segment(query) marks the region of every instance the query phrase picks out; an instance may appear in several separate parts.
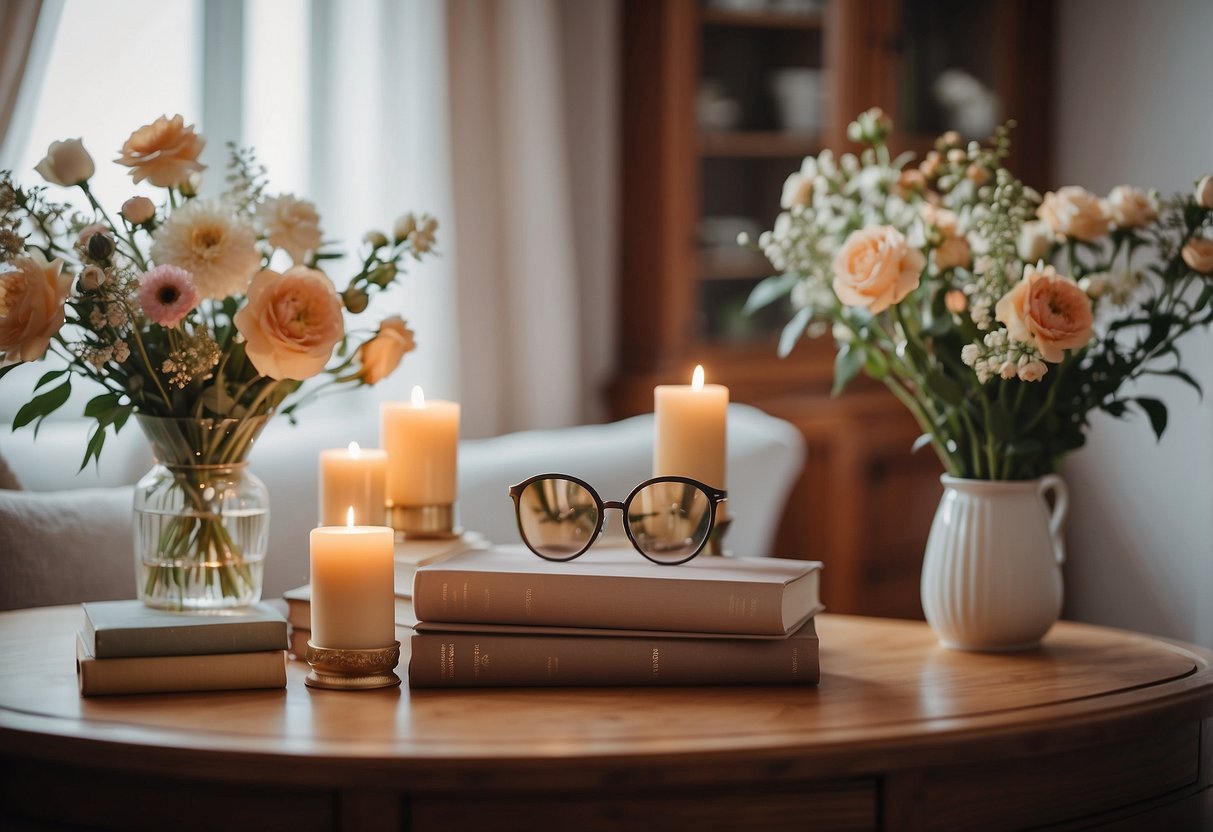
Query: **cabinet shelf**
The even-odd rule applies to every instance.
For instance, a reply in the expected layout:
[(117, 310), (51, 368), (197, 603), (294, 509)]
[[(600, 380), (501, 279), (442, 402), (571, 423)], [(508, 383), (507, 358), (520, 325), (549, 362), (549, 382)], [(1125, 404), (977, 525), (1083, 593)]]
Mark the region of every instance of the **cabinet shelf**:
[(817, 12), (797, 14), (782, 12), (758, 11), (737, 11), (726, 9), (709, 8), (704, 10), (702, 14), (703, 25), (723, 27), (743, 27), (773, 29), (817, 30), (823, 28), (823, 16)]
[(777, 131), (704, 131), (699, 134), (699, 153), (705, 157), (728, 158), (746, 158), (763, 157), (767, 158), (800, 157), (816, 154), (821, 148), (820, 135)]

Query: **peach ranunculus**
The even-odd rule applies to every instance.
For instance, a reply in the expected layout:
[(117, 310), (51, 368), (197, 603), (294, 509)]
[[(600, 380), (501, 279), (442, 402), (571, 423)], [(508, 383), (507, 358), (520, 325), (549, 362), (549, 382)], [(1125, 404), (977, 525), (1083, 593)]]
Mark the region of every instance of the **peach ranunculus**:
[(408, 328), (404, 320), (398, 316), (392, 316), (382, 322), (375, 337), (363, 344), (360, 350), (361, 376), (365, 383), (373, 385), (390, 375), (397, 367), (405, 354), (412, 351), (415, 347), (414, 333)]
[(35, 166), (35, 170), (48, 182), (65, 187), (71, 187), (85, 182), (95, 174), (95, 165), (90, 155), (85, 149), (80, 138), (51, 142), (46, 157)]
[(296, 265), (282, 274), (265, 268), (254, 276), (249, 286), (246, 305), (237, 312), (234, 319), (237, 329), (244, 338), (247, 356), (261, 374), (277, 379), (305, 380), (322, 371), (330, 358), (334, 345), (345, 335), (341, 301), (330, 279), (318, 270)]
[(1213, 239), (1198, 237), (1192, 237), (1184, 246), (1181, 252), (1182, 259), (1193, 271), (1203, 274), (1213, 274)]
[(63, 272), (63, 260), (56, 259), (48, 263), (39, 251), (31, 249), (27, 255), (14, 258), (10, 263), (14, 270), (0, 273), (0, 364), (37, 360), (44, 356), (53, 336), (62, 326), (65, 319), (64, 306), (72, 281), (71, 275)]
[(891, 226), (877, 226), (854, 231), (848, 237), (834, 259), (833, 266), (834, 275), (833, 288), (841, 302), (850, 306), (867, 307), (874, 315), (902, 300), (919, 285), (921, 273), (925, 265), (925, 258), (920, 251), (909, 246), (904, 235)]
[(999, 300), (995, 308), (995, 318), (1006, 326), (1008, 336), (1013, 340), (1034, 345), (1044, 360), (1054, 363), (1062, 362), (1066, 349), (1078, 349), (1086, 345), (1092, 336), (1093, 314), (1090, 300), (1077, 283), (1070, 278), (1058, 274), (1052, 266), (1039, 267), (1027, 266), (1021, 281)]
[(1138, 228), (1148, 224), (1158, 217), (1157, 207), (1149, 195), (1142, 189), (1126, 185), (1114, 187), (1105, 201), (1107, 215), (1116, 228)]
[(321, 243), (322, 236), (319, 224), (319, 216), (314, 203), (288, 194), (279, 196), (269, 198), (257, 207), (255, 220), (258, 226), (265, 234), (270, 245), (285, 250), (296, 264), (303, 264), (308, 253), (316, 251)]
[(1046, 194), (1037, 212), (1039, 217), (1043, 220), (1058, 234), (1085, 241), (1094, 241), (1107, 233), (1109, 229), (1109, 220), (1102, 202), (1097, 196), (1078, 186), (1066, 186), (1057, 191)]
[(157, 187), (179, 186), (188, 181), (191, 174), (206, 169), (198, 160), (206, 141), (196, 133), (193, 125), (185, 125), (183, 116), (176, 115), (171, 118), (163, 116), (133, 132), (123, 144), (117, 163), (130, 167), (133, 181), (138, 183), (146, 179)]

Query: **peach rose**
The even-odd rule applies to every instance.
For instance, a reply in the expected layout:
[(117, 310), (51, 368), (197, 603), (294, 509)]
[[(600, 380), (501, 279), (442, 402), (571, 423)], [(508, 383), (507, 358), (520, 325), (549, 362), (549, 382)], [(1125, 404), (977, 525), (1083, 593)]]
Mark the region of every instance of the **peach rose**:
[(31, 249), (28, 255), (14, 258), (10, 263), (14, 270), (0, 273), (0, 362), (7, 363), (38, 360), (45, 355), (51, 339), (65, 321), (64, 305), (72, 282), (71, 275), (63, 272), (63, 261), (58, 259), (48, 263), (39, 251)]
[(195, 133), (194, 125), (185, 125), (183, 116), (176, 115), (170, 119), (163, 115), (151, 124), (143, 126), (131, 134), (121, 148), (117, 163), (132, 168), (131, 175), (134, 182), (138, 183), (146, 179), (153, 185), (159, 187), (179, 186), (188, 181), (191, 174), (206, 169), (198, 160), (206, 141)]
[(125, 219), (133, 225), (142, 225), (155, 217), (155, 204), (145, 196), (134, 196), (125, 201), (121, 207), (120, 212)]
[(1058, 234), (1085, 241), (1093, 241), (1107, 233), (1109, 228), (1109, 221), (1104, 208), (1098, 197), (1082, 188), (1075, 186), (1067, 186), (1046, 195), (1036, 214)]
[(382, 321), (376, 336), (362, 345), (360, 350), (361, 376), (365, 383), (373, 385), (390, 375), (397, 367), (405, 354), (412, 351), (415, 347), (414, 334), (407, 326), (404, 320), (398, 316), (392, 316)]
[(1213, 239), (1194, 237), (1184, 245), (1181, 254), (1182, 259), (1193, 271), (1203, 274), (1213, 274)]
[(1021, 281), (997, 302), (995, 309), (995, 318), (1006, 326), (1009, 337), (1014, 340), (1035, 345), (1044, 360), (1054, 363), (1062, 361), (1066, 349), (1078, 349), (1086, 345), (1092, 336), (1093, 314), (1089, 298), (1072, 279), (1059, 275), (1051, 265), (1040, 268), (1028, 266)]
[(1157, 218), (1157, 210), (1152, 199), (1146, 192), (1133, 186), (1121, 185), (1112, 189), (1106, 201), (1106, 213), (1117, 228), (1135, 228), (1145, 226)]
[(247, 304), (235, 314), (235, 325), (245, 340), (247, 356), (259, 372), (272, 378), (304, 380), (322, 371), (331, 356), (334, 345), (344, 336), (344, 326), (341, 302), (331, 281), (321, 271), (298, 265), (281, 274), (266, 268), (254, 276), (248, 288)]
[(72, 139), (52, 142), (45, 157), (34, 168), (47, 182), (66, 187), (81, 184), (91, 178), (95, 171), (94, 162), (83, 146), (81, 139)]
[(935, 249), (933, 254), (937, 268), (943, 270), (955, 267), (967, 268), (971, 261), (971, 249), (964, 236), (947, 236), (940, 245)]
[(921, 252), (908, 246), (905, 237), (892, 226), (878, 226), (858, 230), (851, 233), (834, 259), (833, 266), (834, 275), (833, 288), (841, 302), (847, 305), (865, 307), (875, 314), (900, 301), (918, 286), (925, 259)]
[(1206, 175), (1197, 183), (1195, 191), (1195, 199), (1198, 205), (1204, 208), (1213, 210), (1213, 175)]
[(304, 263), (307, 255), (320, 247), (322, 236), (319, 224), (319, 217), (315, 204), (289, 194), (268, 198), (257, 207), (255, 219), (270, 245), (285, 250), (296, 264)]

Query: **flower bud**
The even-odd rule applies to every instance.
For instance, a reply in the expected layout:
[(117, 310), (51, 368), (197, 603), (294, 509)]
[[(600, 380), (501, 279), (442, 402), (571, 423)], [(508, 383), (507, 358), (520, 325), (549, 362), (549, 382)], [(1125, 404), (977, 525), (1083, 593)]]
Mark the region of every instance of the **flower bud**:
[(369, 298), (365, 290), (355, 286), (351, 286), (342, 293), (342, 299), (345, 307), (350, 313), (357, 314), (363, 312), (367, 307), (369, 303)]
[(405, 240), (417, 227), (417, 222), (415, 217), (411, 212), (403, 215), (396, 220), (393, 227), (393, 234), (394, 240), (398, 243)]
[(1198, 182), (1195, 192), (1195, 198), (1197, 203), (1202, 207), (1208, 209), (1213, 210), (1213, 175), (1206, 175)]
[(155, 206), (151, 200), (143, 196), (134, 196), (124, 202), (121, 208), (121, 213), (124, 218), (133, 225), (141, 225), (153, 219), (155, 214)]
[(381, 248), (387, 245), (389, 241), (384, 234), (378, 231), (370, 231), (364, 235), (363, 240), (375, 249)]
[(936, 143), (936, 148), (941, 151), (948, 150), (954, 148), (959, 148), (962, 142), (962, 138), (958, 132), (954, 130), (949, 130), (940, 136)]
[(112, 238), (106, 233), (96, 232), (88, 239), (87, 250), (89, 257), (97, 261), (106, 261), (114, 254), (115, 248), (115, 244)]
[(370, 276), (370, 281), (381, 288), (386, 288), (396, 278), (398, 271), (394, 263), (384, 263), (373, 271)]
[(201, 174), (194, 170), (179, 186), (179, 190), (182, 195), (186, 197), (192, 197), (197, 196), (201, 186), (202, 180)]
[(83, 291), (92, 292), (97, 291), (106, 281), (106, 274), (102, 269), (95, 265), (90, 264), (83, 269), (80, 276), (80, 287)]

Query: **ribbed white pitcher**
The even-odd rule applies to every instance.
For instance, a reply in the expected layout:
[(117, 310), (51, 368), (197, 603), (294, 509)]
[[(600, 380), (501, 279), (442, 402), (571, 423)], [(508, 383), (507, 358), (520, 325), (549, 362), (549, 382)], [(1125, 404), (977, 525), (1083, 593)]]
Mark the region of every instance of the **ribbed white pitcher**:
[[(1061, 477), (1053, 474), (1031, 481), (998, 481), (963, 479), (946, 475), (940, 477), (945, 489), (928, 537), (921, 579), (921, 601), (927, 620), (945, 647), (966, 650), (1005, 651), (1034, 648), (1060, 615), (1063, 595), (1061, 566), (1065, 557), (1062, 528), (1068, 505), (1068, 492)], [(1044, 497), (1050, 490), (1054, 497), (1051, 511)]]

